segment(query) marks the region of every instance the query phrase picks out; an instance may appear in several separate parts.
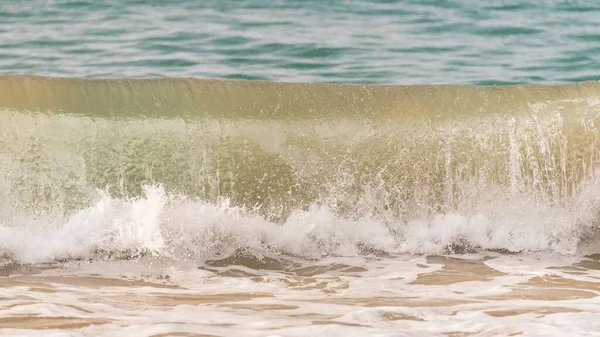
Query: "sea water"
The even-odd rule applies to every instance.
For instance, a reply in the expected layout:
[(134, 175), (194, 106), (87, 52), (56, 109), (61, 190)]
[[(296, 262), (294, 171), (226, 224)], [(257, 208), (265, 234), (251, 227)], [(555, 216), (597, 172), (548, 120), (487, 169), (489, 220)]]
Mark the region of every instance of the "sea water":
[(0, 203), (0, 334), (8, 336), (493, 336), (594, 336), (599, 334), (600, 256), (598, 229), (600, 194), (598, 187), (600, 92), (597, 73), (600, 36), (595, 19), (600, 9), (594, 1), (428, 1), (172, 1), (61, 1), (1, 2), (0, 7)]

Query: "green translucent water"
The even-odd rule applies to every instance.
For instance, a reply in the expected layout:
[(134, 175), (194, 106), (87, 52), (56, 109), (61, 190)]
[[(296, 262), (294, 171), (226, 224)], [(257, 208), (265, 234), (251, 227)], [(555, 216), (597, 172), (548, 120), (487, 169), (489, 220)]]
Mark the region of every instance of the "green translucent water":
[(99, 189), (118, 197), (140, 197), (147, 186), (160, 185), (169, 192), (211, 201), (226, 197), (236, 205), (260, 208), (268, 217), (281, 218), (314, 204), (324, 204), (352, 217), (375, 214), (393, 219), (419, 219), (438, 212), (477, 212), (480, 202), (511, 200), (521, 194), (539, 203), (571, 208), (594, 202), (598, 198), (583, 198), (587, 186), (598, 182), (600, 82), (556, 85), (482, 86), (452, 85), (396, 85), (380, 86), (185, 79), (118, 80), (70, 79), (23, 76), (1, 76), (0, 85), (0, 169), (0, 209), (10, 211), (0, 218), (12, 219), (24, 212), (71, 211), (81, 209), (94, 200)]
[(60, 76), (95, 77), (193, 77), (263, 79), (285, 81), (376, 83), (460, 83), (493, 84), (556, 82), (571, 82), (600, 79), (600, 31), (597, 24), (600, 13), (600, 2), (593, 0), (558, 0), (536, 1), (529, 0), (379, 1), (356, 0), (216, 1), (155, 1), (109, 0), (103, 1), (41, 0), (0, 2), (0, 72)]

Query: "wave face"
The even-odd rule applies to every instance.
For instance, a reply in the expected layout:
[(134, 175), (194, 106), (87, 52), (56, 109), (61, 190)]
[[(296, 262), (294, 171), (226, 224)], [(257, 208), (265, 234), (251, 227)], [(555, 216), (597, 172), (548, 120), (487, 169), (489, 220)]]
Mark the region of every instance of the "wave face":
[(388, 253), (437, 253), (455, 244), (514, 251), (551, 250), (573, 254), (594, 231), (600, 204), (598, 185), (600, 94), (600, 82), (550, 86), (532, 85), (497, 87), (459, 86), (367, 86), (186, 79), (92, 80), (23, 76), (0, 76), (0, 250), (12, 259), (28, 262), (91, 256), (99, 252), (134, 251), (168, 255), (203, 257), (238, 248), (293, 254), (313, 258), (329, 254), (358, 254), (376, 251)]

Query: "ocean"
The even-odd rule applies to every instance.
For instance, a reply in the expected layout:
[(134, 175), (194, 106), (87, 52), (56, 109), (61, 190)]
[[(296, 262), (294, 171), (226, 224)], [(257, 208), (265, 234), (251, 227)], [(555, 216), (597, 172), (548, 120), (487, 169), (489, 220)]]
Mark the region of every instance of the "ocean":
[(0, 336), (453, 336), (600, 336), (600, 181), (600, 129), (600, 31), (597, 27), (600, 4), (593, 0), (493, 1), (242, 0), (238, 1), (45, 0), (0, 1)]

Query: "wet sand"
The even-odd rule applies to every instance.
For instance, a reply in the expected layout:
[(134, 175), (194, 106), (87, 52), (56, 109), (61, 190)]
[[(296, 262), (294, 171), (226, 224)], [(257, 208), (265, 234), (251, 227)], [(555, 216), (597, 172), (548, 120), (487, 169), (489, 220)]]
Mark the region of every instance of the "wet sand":
[(44, 331), (72, 332), (82, 336), (126, 335), (131, 336), (264, 336), (348, 335), (353, 336), (389, 335), (452, 336), (505, 336), (554, 334), (561, 332), (573, 335), (591, 335), (600, 332), (598, 323), (590, 318), (600, 314), (600, 260), (598, 256), (576, 257), (533, 255), (474, 254), (449, 256), (415, 256), (352, 258), (336, 258), (312, 263), (276, 258), (269, 260), (239, 257), (207, 262), (198, 267), (127, 261), (87, 263), (67, 263), (51, 266), (5, 266), (0, 277), (0, 334), (5, 335), (44, 335)]

